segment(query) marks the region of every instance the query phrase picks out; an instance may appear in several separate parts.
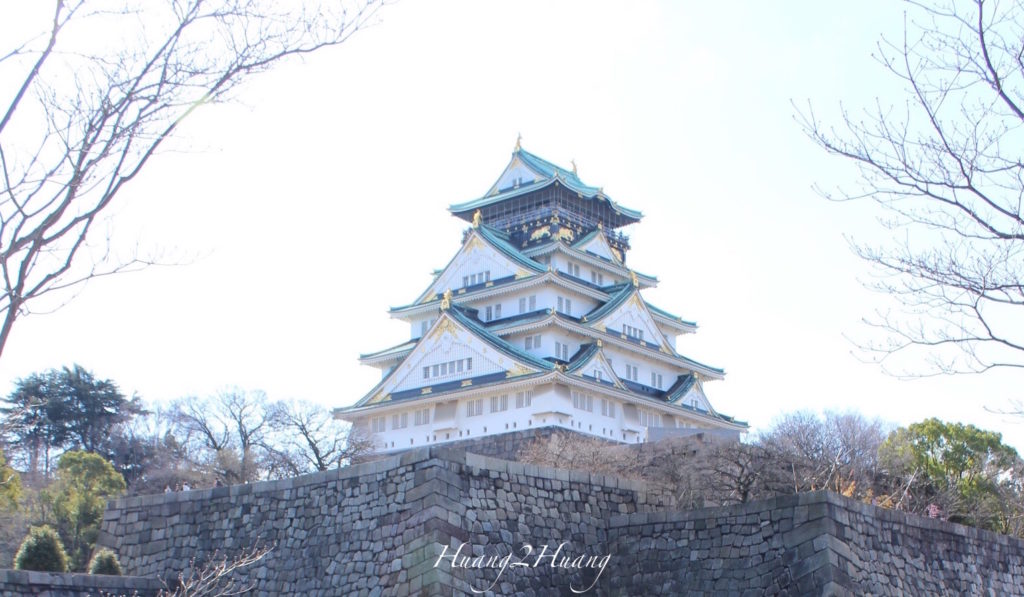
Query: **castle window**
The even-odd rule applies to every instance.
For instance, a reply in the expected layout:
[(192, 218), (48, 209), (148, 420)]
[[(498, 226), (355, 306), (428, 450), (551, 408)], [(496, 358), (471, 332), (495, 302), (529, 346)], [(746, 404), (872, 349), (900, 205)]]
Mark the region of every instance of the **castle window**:
[(494, 306), (494, 315), (495, 319), (500, 319), (501, 317), (501, 313), (502, 307), (501, 303), (499, 303)]
[(536, 295), (532, 295), (528, 297), (521, 297), (519, 300), (519, 313), (522, 314), (536, 309)]
[(535, 335), (525, 337), (525, 349), (527, 350), (536, 349), (541, 347), (541, 337), (540, 333)]
[(591, 270), (591, 282), (596, 285), (603, 286), (603, 273)]
[(580, 276), (580, 266), (571, 262), (567, 264), (567, 273), (572, 276), (579, 278)]
[(491, 321), (493, 318), (493, 310), (492, 306), (487, 306), (485, 310), (485, 321)]
[(469, 417), (482, 415), (483, 411), (482, 406), (482, 399), (478, 399), (466, 402), (466, 416)]
[(531, 405), (533, 395), (533, 391), (520, 392), (516, 393), (516, 408), (530, 407)]
[(644, 409), (640, 409), (640, 422), (642, 426), (649, 427), (662, 427), (662, 422), (661, 415), (656, 413), (650, 412)]
[(466, 358), (423, 367), (424, 379), (442, 377), (459, 373), (472, 370), (472, 358)]
[(572, 314), (572, 303), (570, 299), (558, 296), (557, 299), (557, 311), (570, 315)]
[(499, 412), (508, 410), (508, 395), (506, 394), (504, 395), (491, 397), (490, 401), (491, 403), (490, 407), (492, 412)]
[(651, 374), (651, 386), (658, 389), (662, 389), (662, 375), (656, 373), (652, 371)]
[(416, 410), (414, 414), (414, 425), (418, 426), (423, 425), (429, 424), (430, 414), (430, 409), (428, 408)]
[(593, 412), (593, 396), (574, 391), (572, 393), (573, 406), (577, 409), (589, 412)]
[(631, 365), (627, 364), (626, 367), (626, 378), (633, 381), (638, 381), (638, 369), (635, 365)]
[(400, 415), (396, 414), (392, 416), (392, 429), (402, 429), (407, 427), (408, 423), (408, 413), (401, 413)]
[(640, 340), (644, 340), (644, 331), (638, 328), (624, 324), (623, 329), (623, 333), (628, 337)]
[(603, 381), (602, 375), (602, 371), (598, 370), (599, 369), (594, 369), (593, 374), (596, 381)]
[(385, 417), (375, 417), (371, 419), (371, 428), (373, 433), (383, 433), (385, 430), (386, 420), (385, 422)]
[(564, 361), (569, 361), (568, 352), (568, 345), (556, 341), (555, 346), (555, 354), (556, 358), (559, 358)]

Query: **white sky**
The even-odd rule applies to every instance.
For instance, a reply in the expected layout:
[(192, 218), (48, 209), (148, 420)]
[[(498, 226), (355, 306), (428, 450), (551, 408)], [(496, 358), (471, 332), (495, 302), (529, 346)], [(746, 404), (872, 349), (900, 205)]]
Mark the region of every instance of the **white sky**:
[(301, 398), (339, 407), (355, 402), (380, 378), (378, 370), (358, 365), (357, 356), (406, 340), (407, 324), (388, 319), (387, 307), (412, 301), (457, 250), (463, 227), (445, 208), (483, 194), (505, 166), (519, 132), (525, 149), (565, 166), (575, 158), (582, 179), (647, 217), (631, 229), (630, 265), (662, 281), (647, 299), (701, 325), (697, 335), (680, 338), (680, 352), (727, 371), (726, 380), (706, 386), (714, 407), (761, 428), (779, 414), (798, 409), (851, 409), (903, 425), (933, 416), (1002, 431), (1007, 442), (1024, 450), (1024, 421), (986, 413), (1022, 396), (1019, 372), (900, 381), (855, 358), (848, 337), (871, 337), (860, 319), (885, 303), (859, 285), (868, 270), (850, 251), (843, 234), (862, 241), (878, 237), (870, 204), (830, 204), (811, 191), (812, 183), (831, 186), (853, 180), (850, 166), (826, 155), (799, 132), (790, 102), (814, 101), (816, 111), (834, 115), (841, 100), (848, 107), (902, 102), (901, 94), (870, 56), (880, 32), (901, 30), (903, 4), (878, 0), (843, 4), (805, 1), (740, 3), (652, 2), (401, 2), (382, 11), (380, 24), (359, 34), (345, 45), (261, 76), (244, 87), (236, 104), (208, 107), (183, 127), (181, 151), (161, 154), (118, 203), (111, 230), (126, 247), (138, 243), (191, 263), (92, 282), (68, 307), (19, 321), (0, 363), (0, 392), (10, 391), (14, 378), (76, 362), (152, 402), (211, 393), (227, 385), (265, 389), (272, 398)]

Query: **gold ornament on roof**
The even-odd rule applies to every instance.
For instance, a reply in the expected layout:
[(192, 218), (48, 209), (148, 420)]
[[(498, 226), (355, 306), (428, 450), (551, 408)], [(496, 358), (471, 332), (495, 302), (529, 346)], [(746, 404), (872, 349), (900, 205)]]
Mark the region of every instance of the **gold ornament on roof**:
[(577, 174), (577, 166), (574, 160), (571, 160), (572, 167), (572, 171), (574, 175)]
[(639, 286), (639, 281), (636, 273), (632, 271), (630, 273), (631, 279), (633, 286), (638, 288)]
[(521, 150), (521, 141), (522, 137), (521, 134), (517, 134), (517, 138), (515, 148), (516, 152), (517, 151)]
[(451, 289), (447, 289), (444, 293), (441, 301), (440, 308), (443, 311), (450, 309), (451, 305), (452, 293)]
[(558, 233), (555, 235), (555, 239), (572, 241), (574, 239), (574, 235), (572, 230), (564, 227), (559, 229)]
[(482, 220), (482, 216), (481, 212), (478, 208), (473, 215), (472, 224), (474, 228), (479, 228)]

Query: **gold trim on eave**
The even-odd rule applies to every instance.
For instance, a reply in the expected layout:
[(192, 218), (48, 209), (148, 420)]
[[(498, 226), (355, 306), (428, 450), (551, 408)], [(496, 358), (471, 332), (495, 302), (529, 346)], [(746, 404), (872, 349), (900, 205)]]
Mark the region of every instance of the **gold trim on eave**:
[(531, 370), (520, 364), (516, 364), (513, 368), (506, 372), (506, 378), (516, 377), (527, 374), (531, 373)]

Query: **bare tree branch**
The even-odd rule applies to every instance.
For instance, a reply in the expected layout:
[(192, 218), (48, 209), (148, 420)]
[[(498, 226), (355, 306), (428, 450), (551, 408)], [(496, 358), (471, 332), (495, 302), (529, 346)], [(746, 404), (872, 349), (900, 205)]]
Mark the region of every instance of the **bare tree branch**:
[(874, 277), (866, 285), (896, 299), (899, 310), (876, 314), (867, 324), (883, 332), (883, 339), (859, 343), (867, 355), (895, 374), (911, 376), (987, 371), (997, 368), (1024, 368), (1024, 248), (1024, 5), (1018, 0), (1002, 2), (939, 0), (913, 3), (900, 43), (882, 38), (875, 57), (888, 72), (905, 85), (906, 104), (889, 106), (880, 102), (860, 115), (841, 110), (842, 127), (838, 130), (822, 122), (809, 105), (795, 116), (807, 135), (828, 152), (856, 164), (861, 177), (856, 187), (822, 195), (837, 201), (870, 199), (883, 209), (879, 222), (894, 233), (893, 243), (879, 247), (853, 243), (855, 252), (873, 266)]
[[(97, 3), (80, 0), (56, 0), (45, 34), (36, 33), (6, 50), (0, 47), (0, 74), (19, 83), (6, 100), (0, 89), (0, 355), (15, 322), (47, 293), (67, 290), (96, 277), (129, 271), (153, 262), (136, 254), (128, 258), (112, 255), (108, 238), (94, 239), (93, 228), (124, 188), (177, 131), (180, 124), (203, 105), (228, 99), (243, 81), (283, 60), (341, 44), (372, 19), (384, 0), (302, 0), (285, 4), (264, 0), (187, 0), (171, 3), (112, 0)], [(105, 39), (105, 35), (120, 42), (82, 46), (82, 39)]]

